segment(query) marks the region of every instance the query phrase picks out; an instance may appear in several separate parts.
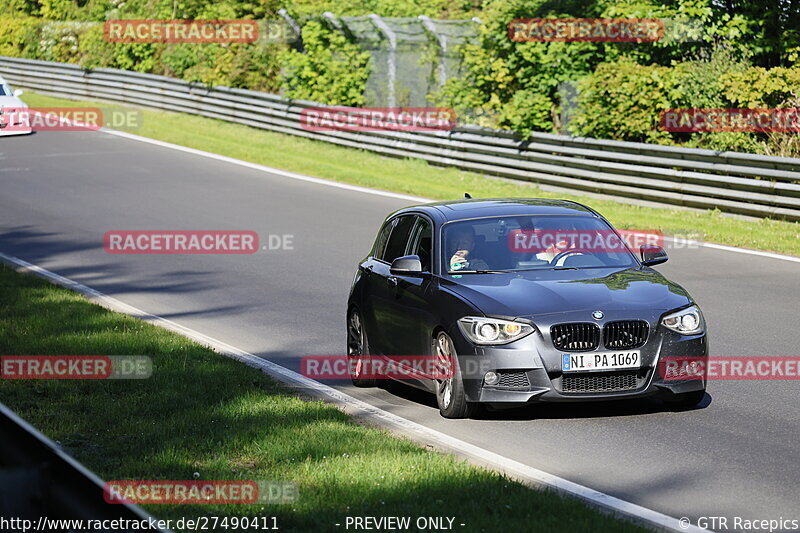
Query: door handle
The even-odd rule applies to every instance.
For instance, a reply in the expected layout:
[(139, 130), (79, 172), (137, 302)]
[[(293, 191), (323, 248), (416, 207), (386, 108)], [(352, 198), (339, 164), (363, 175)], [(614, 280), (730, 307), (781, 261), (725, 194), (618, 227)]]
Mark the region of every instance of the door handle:
[(390, 285), (395, 287), (398, 285), (398, 281), (396, 277), (392, 276), (390, 277), (387, 278), (387, 279)]

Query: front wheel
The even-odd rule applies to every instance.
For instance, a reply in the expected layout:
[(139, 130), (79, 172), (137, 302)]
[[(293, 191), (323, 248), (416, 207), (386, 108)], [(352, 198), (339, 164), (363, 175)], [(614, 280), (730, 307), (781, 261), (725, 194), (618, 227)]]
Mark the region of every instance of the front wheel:
[(470, 417), (475, 411), (475, 404), (466, 401), (463, 380), (452, 340), (446, 333), (440, 331), (433, 342), (433, 353), (436, 359), (442, 379), (436, 379), (436, 397), (441, 416), (452, 419)]
[(352, 309), (348, 318), (348, 338), (347, 342), (348, 356), (348, 367), (353, 385), (357, 387), (372, 387), (376, 385), (376, 380), (372, 377), (364, 377), (372, 373), (371, 360), (368, 341), (358, 309)]

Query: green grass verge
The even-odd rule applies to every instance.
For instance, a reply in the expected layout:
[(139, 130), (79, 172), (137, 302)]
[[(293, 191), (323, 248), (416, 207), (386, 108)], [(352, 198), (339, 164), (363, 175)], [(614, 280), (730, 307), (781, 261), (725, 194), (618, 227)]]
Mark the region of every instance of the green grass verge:
[[(543, 191), (532, 184), (488, 177), (455, 169), (432, 166), (421, 160), (387, 158), (365, 151), (341, 147), (326, 143), (185, 114), (147, 110), (143, 110), (143, 121), (138, 129), (120, 128), (139, 135), (257, 163), (332, 180), (436, 199), (462, 198), (465, 191), (475, 197), (534, 197), (571, 199), (591, 206), (599, 211), (620, 229), (634, 229), (659, 230), (671, 235), (695, 234), (701, 240), (723, 244), (795, 255), (800, 255), (800, 223), (772, 220), (748, 220), (726, 216), (717, 211), (700, 212), (665, 208), (641, 207), (609, 200), (600, 200), (584, 196)], [(26, 93), (24, 98), (30, 106), (89, 106), (120, 107), (97, 103), (65, 100), (39, 94)]]
[(147, 509), (159, 518), (196, 518), (202, 516), (276, 516), (281, 531), (342, 531), (346, 516), (455, 516), (456, 531), (515, 531), (544, 532), (630, 532), (643, 530), (589, 508), (579, 501), (529, 489), (498, 474), (471, 465), (451, 455), (436, 453), (386, 432), (358, 425), (339, 409), (319, 401), (304, 401), (260, 372), (168, 331), (92, 304), (78, 294), (0, 265), (0, 354), (31, 355), (73, 354), (100, 355), (146, 354), (153, 358), (153, 376), (145, 380), (0, 380), (0, 399), (106, 480), (119, 479), (186, 480), (198, 471), (202, 479), (282, 480), (298, 483), (299, 501), (289, 505), (239, 505), (151, 506)]

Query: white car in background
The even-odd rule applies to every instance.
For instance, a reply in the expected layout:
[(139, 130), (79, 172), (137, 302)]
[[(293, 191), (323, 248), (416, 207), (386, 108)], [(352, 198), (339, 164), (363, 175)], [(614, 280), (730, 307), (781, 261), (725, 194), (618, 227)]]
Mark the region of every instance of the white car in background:
[(22, 89), (13, 90), (4, 79), (0, 75), (0, 136), (27, 134), (32, 132), (29, 118), (27, 111), (28, 106), (19, 98), (23, 93)]

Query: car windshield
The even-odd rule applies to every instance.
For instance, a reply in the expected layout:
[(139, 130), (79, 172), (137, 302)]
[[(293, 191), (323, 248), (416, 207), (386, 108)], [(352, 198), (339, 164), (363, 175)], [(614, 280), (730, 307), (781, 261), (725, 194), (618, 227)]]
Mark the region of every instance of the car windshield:
[(575, 269), (619, 267), (624, 268), (637, 265), (635, 258), (616, 232), (604, 221), (590, 215), (525, 215), (474, 219), (447, 223), (443, 228), (443, 259), (449, 274), (504, 272), (556, 269)]
[(0, 96), (11, 96), (13, 95), (13, 91), (11, 89), (8, 85), (4, 83), (0, 83)]

